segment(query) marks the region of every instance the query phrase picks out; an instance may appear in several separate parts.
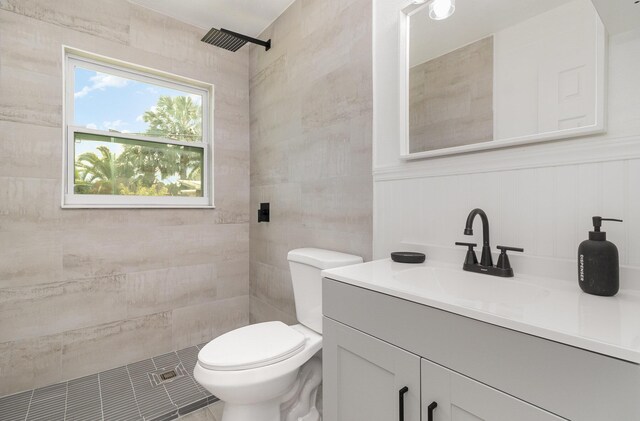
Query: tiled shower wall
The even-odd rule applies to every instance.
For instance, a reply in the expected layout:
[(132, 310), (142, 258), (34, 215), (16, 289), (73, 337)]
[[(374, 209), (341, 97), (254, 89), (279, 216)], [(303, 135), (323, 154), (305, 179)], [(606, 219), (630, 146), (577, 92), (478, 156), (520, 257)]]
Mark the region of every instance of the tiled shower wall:
[[(286, 257), (289, 250), (300, 247), (319, 247), (356, 254), (368, 260), (371, 256), (372, 226), (372, 178), (371, 174), (372, 124), (372, 9), (371, 0), (296, 0), (260, 37), (265, 39), (272, 38), (273, 48), (265, 53), (263, 48), (252, 46), (250, 54), (251, 146), (251, 322), (278, 319), (290, 323), (295, 323), (295, 309), (291, 281)], [(260, 202), (270, 202), (271, 222), (258, 224), (256, 214)]]
[[(249, 126), (248, 49), (232, 53), (199, 42), (205, 31), (120, 0), (87, 1), (83, 0), (0, 0), (0, 245), (0, 396), (76, 378), (210, 340), (214, 336), (249, 322)], [(215, 210), (156, 209), (138, 210), (61, 209), (62, 139), (62, 44), (215, 84)]]

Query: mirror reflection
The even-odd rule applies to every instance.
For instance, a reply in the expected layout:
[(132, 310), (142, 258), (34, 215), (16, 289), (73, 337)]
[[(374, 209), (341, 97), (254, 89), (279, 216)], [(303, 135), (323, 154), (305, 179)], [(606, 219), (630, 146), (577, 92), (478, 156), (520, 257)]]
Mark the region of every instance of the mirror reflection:
[(603, 77), (604, 61), (604, 28), (590, 0), (457, 0), (455, 14), (445, 20), (430, 20), (428, 3), (408, 13), (408, 153), (418, 153), (503, 140), (520, 139), (524, 141), (541, 140), (584, 134), (591, 128), (595, 132), (602, 130), (602, 117), (598, 111), (603, 108), (599, 87)]

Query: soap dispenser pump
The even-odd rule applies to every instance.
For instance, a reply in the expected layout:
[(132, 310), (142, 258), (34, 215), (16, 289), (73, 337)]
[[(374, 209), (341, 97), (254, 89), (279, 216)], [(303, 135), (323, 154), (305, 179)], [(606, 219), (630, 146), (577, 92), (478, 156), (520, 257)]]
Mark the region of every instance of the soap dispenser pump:
[(589, 232), (589, 239), (582, 242), (578, 249), (578, 273), (579, 285), (584, 292), (595, 295), (604, 296), (613, 296), (619, 291), (619, 257), (617, 247), (613, 243), (606, 240), (606, 232), (601, 232), (602, 221), (609, 221), (624, 222), (619, 219), (604, 218), (599, 216), (593, 216), (593, 222), (594, 230)]

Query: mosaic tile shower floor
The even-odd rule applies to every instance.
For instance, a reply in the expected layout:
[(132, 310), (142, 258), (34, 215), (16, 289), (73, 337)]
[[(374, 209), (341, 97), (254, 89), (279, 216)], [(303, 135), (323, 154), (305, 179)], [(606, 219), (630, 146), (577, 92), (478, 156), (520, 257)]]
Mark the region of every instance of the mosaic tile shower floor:
[[(218, 399), (200, 386), (194, 379), (192, 374), (197, 360), (197, 356), (202, 344), (99, 373), (57, 384), (0, 398), (0, 420), (7, 421), (163, 421), (172, 420), (218, 401)], [(157, 372), (174, 370), (176, 376), (158, 385)]]

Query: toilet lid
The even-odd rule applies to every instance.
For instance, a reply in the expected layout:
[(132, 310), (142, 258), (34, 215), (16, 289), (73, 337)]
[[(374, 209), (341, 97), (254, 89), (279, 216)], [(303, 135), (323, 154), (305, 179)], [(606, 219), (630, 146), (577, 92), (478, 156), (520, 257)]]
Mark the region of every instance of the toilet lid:
[(202, 348), (199, 353), (198, 360), (203, 367), (213, 370), (229, 371), (234, 370), (242, 370), (270, 365), (288, 358), (301, 351), (305, 344), (305, 336), (300, 332), (279, 321), (273, 321), (251, 325), (237, 329), (217, 337)]

